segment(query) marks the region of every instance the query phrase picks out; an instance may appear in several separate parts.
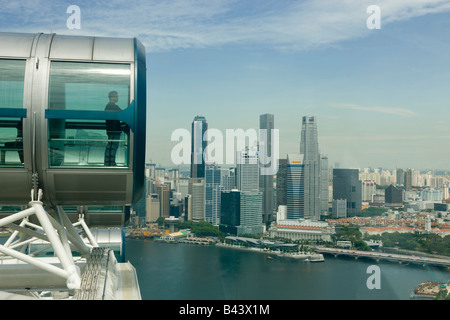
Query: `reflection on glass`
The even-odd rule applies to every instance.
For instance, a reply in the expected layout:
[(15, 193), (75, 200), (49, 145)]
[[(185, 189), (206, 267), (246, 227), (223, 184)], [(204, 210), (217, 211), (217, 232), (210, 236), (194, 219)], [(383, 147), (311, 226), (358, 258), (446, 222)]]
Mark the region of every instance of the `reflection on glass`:
[(49, 101), (48, 109), (67, 110), (104, 111), (110, 91), (116, 91), (121, 99), (121, 109), (125, 109), (130, 103), (130, 79), (131, 71), (129, 64), (84, 63), (78, 62), (62, 62), (54, 61), (51, 63), (50, 76)]
[(116, 161), (116, 167), (121, 168), (128, 168), (129, 135), (126, 133), (128, 128), (123, 122), (119, 122), (122, 130), (112, 142), (106, 133), (106, 125), (104, 120), (72, 120), (70, 119), (60, 120), (51, 119), (49, 122), (49, 155), (50, 167), (77, 167), (81, 166), (90, 167), (105, 167), (105, 150), (107, 150), (109, 143), (113, 142), (117, 145), (115, 157)]
[(23, 140), (22, 119), (18, 118), (0, 118), (0, 167), (23, 167), (24, 165)]
[[(0, 108), (10, 108), (23, 109), (24, 82), (25, 68), (25, 60), (8, 60), (0, 59)], [(23, 126), (22, 119), (18, 118), (0, 118), (0, 167), (24, 167), (23, 141)]]
[[(128, 107), (130, 103), (130, 81), (131, 71), (129, 64), (86, 63), (74, 62), (62, 62), (52, 61), (50, 70), (49, 109), (58, 110), (91, 111), (118, 112)], [(51, 167), (70, 166), (107, 167), (128, 168), (129, 129), (126, 124), (118, 120), (87, 120), (49, 119), (49, 161)]]
[(25, 60), (6, 60), (0, 59), (0, 108), (23, 108), (24, 79), (25, 71)]

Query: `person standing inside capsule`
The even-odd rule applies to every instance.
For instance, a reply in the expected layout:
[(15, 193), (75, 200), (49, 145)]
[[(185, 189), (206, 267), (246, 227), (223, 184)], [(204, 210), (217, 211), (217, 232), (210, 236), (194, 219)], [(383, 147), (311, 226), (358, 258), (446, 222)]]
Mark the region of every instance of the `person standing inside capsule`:
[[(120, 135), (122, 131), (121, 124), (119, 120), (106, 120), (106, 130), (108, 138), (108, 141), (105, 152), (104, 165), (107, 166), (116, 166), (116, 153), (119, 146)], [(118, 95), (117, 91), (110, 91), (108, 97), (110, 102), (105, 106), (105, 111), (112, 111), (117, 112), (121, 111), (120, 107), (116, 104), (118, 101)]]

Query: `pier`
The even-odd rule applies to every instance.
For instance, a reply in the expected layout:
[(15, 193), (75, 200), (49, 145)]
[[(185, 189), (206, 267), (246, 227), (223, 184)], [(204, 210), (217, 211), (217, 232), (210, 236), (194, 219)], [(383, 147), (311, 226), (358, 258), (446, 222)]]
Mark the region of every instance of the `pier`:
[(356, 258), (369, 258), (377, 260), (377, 261), (382, 260), (395, 262), (402, 263), (413, 263), (417, 264), (426, 265), (424, 263), (432, 266), (445, 267), (450, 268), (450, 258), (448, 259), (426, 257), (422, 257), (410, 255), (406, 255), (371, 251), (365, 251), (345, 249), (335, 248), (331, 248), (319, 247), (315, 249), (315, 251), (324, 254), (330, 254), (336, 257), (340, 255), (350, 256)]

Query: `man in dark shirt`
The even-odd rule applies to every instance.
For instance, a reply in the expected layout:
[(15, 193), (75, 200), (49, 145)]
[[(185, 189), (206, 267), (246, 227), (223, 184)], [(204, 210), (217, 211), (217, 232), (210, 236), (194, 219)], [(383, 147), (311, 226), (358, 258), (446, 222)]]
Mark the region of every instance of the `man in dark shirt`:
[[(116, 166), (116, 153), (119, 146), (119, 142), (121, 133), (121, 124), (119, 120), (106, 120), (106, 130), (108, 137), (109, 143), (108, 141), (106, 148), (105, 153), (104, 166)], [(115, 104), (118, 102), (118, 95), (117, 91), (111, 91), (108, 96), (109, 98), (109, 102), (106, 106), (105, 111), (114, 111), (116, 112), (121, 111), (120, 107)]]

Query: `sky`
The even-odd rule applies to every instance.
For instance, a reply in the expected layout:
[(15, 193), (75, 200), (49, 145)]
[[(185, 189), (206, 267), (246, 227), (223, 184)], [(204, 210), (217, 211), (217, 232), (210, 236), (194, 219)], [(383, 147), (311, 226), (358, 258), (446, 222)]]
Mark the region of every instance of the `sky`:
[[(50, 33), (93, 36), (136, 37), (145, 45), (147, 54), (148, 118), (148, 137), (147, 160), (168, 167), (172, 165), (171, 151), (178, 142), (171, 141), (172, 131), (181, 128), (189, 129), (196, 114), (206, 116), (209, 127), (224, 131), (228, 129), (259, 129), (259, 115), (271, 112), (275, 118), (275, 128), (279, 130), (280, 157), (299, 152), (302, 116), (317, 116), (320, 152), (328, 156), (330, 166), (339, 163), (340, 168), (363, 168), (367, 167), (427, 169), (450, 169), (450, 1), (432, 0), (309, 0), (299, 1), (277, 0), (216, 0), (76, 1), (50, 0), (8, 1), (0, 0), (0, 32)], [(68, 29), (67, 22), (74, 12), (66, 12), (70, 4), (80, 7), (80, 29)], [(371, 21), (373, 12), (366, 9), (375, 4), (380, 8), (380, 29), (368, 29), (367, 20)]]

